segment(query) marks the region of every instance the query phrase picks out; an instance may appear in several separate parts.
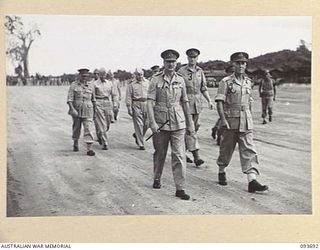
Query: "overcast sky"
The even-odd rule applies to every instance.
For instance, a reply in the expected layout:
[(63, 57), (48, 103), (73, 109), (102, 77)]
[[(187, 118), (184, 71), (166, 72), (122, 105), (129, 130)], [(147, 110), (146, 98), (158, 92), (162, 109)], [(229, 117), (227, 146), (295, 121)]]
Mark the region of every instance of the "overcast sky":
[[(132, 71), (135, 67), (149, 68), (155, 64), (162, 65), (160, 54), (163, 50), (170, 48), (176, 49), (180, 54), (179, 62), (186, 63), (185, 50), (191, 47), (197, 47), (201, 52), (198, 61), (219, 60), (228, 61), (231, 53), (238, 51), (244, 51), (249, 53), (250, 57), (255, 57), (266, 53), (287, 49), (295, 50), (299, 45), (301, 38), (311, 44), (312, 40), (312, 17), (221, 17), (207, 16), (203, 17), (131, 16), (73, 16), (51, 15), (21, 15), (22, 19), (27, 26), (36, 23), (41, 32), (41, 36), (35, 40), (30, 51), (30, 74), (38, 72), (43, 75), (59, 75), (65, 73), (75, 73), (78, 68), (86, 67), (91, 70), (102, 67), (113, 70), (122, 69)], [(7, 60), (7, 73), (13, 74), (13, 67), (11, 61)]]

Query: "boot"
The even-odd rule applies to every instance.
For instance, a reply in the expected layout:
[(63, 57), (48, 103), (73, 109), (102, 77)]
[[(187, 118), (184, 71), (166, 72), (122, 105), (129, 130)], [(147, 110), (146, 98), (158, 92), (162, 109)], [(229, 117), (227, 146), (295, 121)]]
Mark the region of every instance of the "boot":
[(96, 153), (92, 150), (88, 150), (90, 151), (87, 151), (87, 155), (90, 156), (94, 156), (95, 154)]
[(272, 122), (272, 116), (270, 114), (269, 118), (269, 122)]
[(177, 190), (175, 196), (181, 198), (183, 200), (189, 200), (190, 198), (191, 197), (187, 194), (186, 194), (184, 190)]
[(199, 150), (198, 149), (193, 151), (192, 152), (194, 159), (194, 163), (195, 163), (197, 167), (203, 164), (205, 162), (200, 158), (199, 154)]
[(250, 183), (249, 181), (248, 187), (248, 191), (249, 193), (262, 192), (268, 190), (268, 186), (264, 185), (261, 185), (258, 181), (254, 180), (253, 179)]
[(155, 179), (153, 184), (153, 188), (156, 189), (160, 189), (161, 187), (161, 183), (159, 179)]
[(139, 146), (137, 138), (135, 133), (134, 132), (132, 136), (135, 138), (135, 143)]
[(74, 152), (78, 152), (79, 150), (78, 140), (74, 140), (73, 150)]
[(225, 185), (223, 186), (227, 185), (226, 179), (227, 181), (226, 177), (226, 173), (224, 171), (223, 173), (219, 173), (218, 176), (219, 184), (221, 185)]
[(108, 150), (108, 147), (105, 143), (102, 148), (102, 150)]

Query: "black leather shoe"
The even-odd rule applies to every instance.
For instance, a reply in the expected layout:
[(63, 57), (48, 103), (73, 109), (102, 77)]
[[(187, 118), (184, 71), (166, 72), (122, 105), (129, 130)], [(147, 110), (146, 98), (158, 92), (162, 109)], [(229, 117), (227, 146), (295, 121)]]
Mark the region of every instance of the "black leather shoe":
[(187, 155), (186, 158), (187, 163), (193, 163), (192, 159), (190, 159)]
[(102, 150), (108, 150), (108, 146), (106, 145), (105, 144), (102, 148)]
[(92, 150), (88, 150), (90, 151), (87, 151), (87, 155), (90, 156), (94, 156), (95, 154), (96, 153)]
[(272, 122), (272, 116), (269, 116), (269, 122)]
[(197, 159), (196, 161), (195, 159), (195, 164), (197, 167), (203, 164), (205, 162), (201, 159)]
[(262, 123), (263, 124), (267, 124), (267, 121), (264, 119)]
[(144, 146), (140, 146), (139, 149), (140, 150), (145, 150), (145, 147)]
[(267, 190), (268, 190), (268, 186), (265, 185), (261, 185), (258, 181), (254, 180), (253, 179), (250, 183), (249, 181), (248, 188), (248, 192), (251, 193), (259, 192), (263, 192)]
[(226, 173), (219, 173), (218, 176), (219, 184), (221, 185), (225, 185), (223, 186), (227, 185)]
[(181, 198), (183, 200), (189, 200), (190, 198), (191, 197), (187, 194), (186, 194), (184, 190), (177, 190), (175, 196)]
[(80, 151), (79, 150), (79, 147), (75, 145), (73, 147), (73, 151), (76, 152)]
[(161, 185), (160, 180), (156, 180), (158, 179), (154, 180), (153, 187), (155, 189), (160, 189), (161, 187)]
[(137, 139), (137, 138), (135, 133), (134, 132), (132, 136), (135, 138), (135, 142), (138, 146), (139, 145)]

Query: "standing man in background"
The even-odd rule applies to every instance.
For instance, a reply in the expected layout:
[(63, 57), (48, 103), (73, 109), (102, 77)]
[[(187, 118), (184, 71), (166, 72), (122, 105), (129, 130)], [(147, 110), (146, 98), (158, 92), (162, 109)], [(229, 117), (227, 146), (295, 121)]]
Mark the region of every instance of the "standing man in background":
[(259, 93), (261, 98), (262, 110), (262, 116), (263, 120), (262, 124), (266, 124), (267, 122), (265, 118), (266, 118), (268, 112), (269, 118), (269, 122), (272, 122), (273, 108), (273, 101), (275, 101), (276, 93), (275, 81), (276, 80), (272, 79), (271, 75), (267, 69), (265, 72), (264, 78), (260, 81), (259, 88)]
[(169, 142), (171, 146), (171, 164), (176, 190), (175, 196), (187, 201), (191, 197), (185, 193), (186, 163), (185, 146), (185, 138), (186, 128), (189, 135), (194, 134), (194, 128), (189, 109), (188, 100), (184, 78), (180, 74), (175, 72), (177, 63), (176, 61), (179, 56), (177, 51), (169, 49), (161, 53), (164, 65), (164, 71), (157, 74), (151, 79), (150, 86), (148, 92), (148, 102), (147, 100), (148, 115), (150, 122), (150, 127), (153, 133), (153, 143), (155, 151), (153, 155), (154, 173), (154, 177), (153, 188), (157, 189), (161, 189), (161, 178), (168, 148)]
[[(196, 133), (199, 129), (200, 125), (200, 114), (202, 109), (201, 93), (207, 101), (210, 109), (213, 110), (213, 105), (209, 96), (206, 85), (206, 80), (203, 71), (197, 64), (198, 57), (200, 53), (199, 49), (193, 48), (186, 50), (186, 54), (188, 57), (188, 64), (181, 67), (178, 71), (183, 77), (186, 83), (186, 89), (189, 102), (190, 112), (192, 116), (193, 121)], [(205, 162), (200, 158), (199, 153), (200, 146), (196, 134), (186, 135), (186, 148), (193, 154), (195, 166), (199, 166)], [(191, 159), (187, 158), (187, 161), (192, 163)]]
[(93, 83), (94, 85), (96, 100), (96, 111), (95, 122), (97, 130), (98, 137), (99, 143), (100, 141), (102, 146), (103, 151), (108, 149), (108, 141), (107, 132), (109, 131), (111, 120), (112, 112), (112, 108), (117, 105), (118, 95), (117, 91), (114, 87), (111, 81), (106, 80), (106, 71), (103, 67), (99, 71), (99, 76), (97, 80)]
[(151, 78), (155, 75), (160, 71), (160, 66), (156, 65), (155, 65), (151, 67), (152, 72), (152, 76), (149, 78)]
[(245, 73), (249, 57), (247, 53), (243, 52), (238, 52), (231, 55), (230, 59), (234, 65), (235, 73), (224, 78), (220, 82), (215, 100), (217, 104), (217, 108), (221, 121), (222, 135), (219, 156), (217, 160), (217, 164), (219, 168), (218, 179), (220, 185), (227, 185), (227, 182), (225, 169), (230, 163), (236, 145), (238, 143), (242, 172), (247, 175), (248, 181), (248, 190), (250, 193), (266, 191), (269, 188), (265, 185), (261, 185), (256, 179), (259, 172), (257, 168), (254, 164), (258, 164), (258, 155), (257, 155), (253, 140), (253, 123), (251, 111), (252, 93), (252, 81)]
[(113, 85), (113, 87), (117, 92), (118, 100), (117, 98), (117, 103), (113, 103), (113, 114), (112, 121), (118, 119), (118, 115), (120, 107), (121, 95), (121, 89), (120, 82), (119, 80), (114, 78), (114, 75), (110, 69), (107, 74), (107, 79), (111, 81)]
[(69, 106), (69, 110), (68, 114), (72, 116), (73, 122), (72, 128), (73, 132), (72, 134), (72, 138), (74, 142), (73, 147), (73, 151), (79, 151), (79, 141), (78, 143), (80, 137), (82, 124), (84, 128), (84, 141), (87, 145), (87, 155), (94, 156), (95, 152), (91, 149), (93, 142), (93, 123), (95, 104), (96, 103), (94, 87), (92, 83), (89, 82), (90, 78), (89, 69), (83, 68), (78, 70), (79, 74), (79, 79), (71, 83), (68, 94), (67, 102)]
[(140, 68), (136, 68), (134, 73), (136, 78), (127, 86), (126, 97), (126, 105), (128, 110), (128, 114), (133, 118), (133, 121), (135, 133), (133, 133), (133, 136), (137, 145), (138, 145), (140, 150), (145, 150), (144, 143), (144, 136), (148, 128), (147, 109), (147, 96), (149, 85), (149, 81), (144, 78), (144, 71)]

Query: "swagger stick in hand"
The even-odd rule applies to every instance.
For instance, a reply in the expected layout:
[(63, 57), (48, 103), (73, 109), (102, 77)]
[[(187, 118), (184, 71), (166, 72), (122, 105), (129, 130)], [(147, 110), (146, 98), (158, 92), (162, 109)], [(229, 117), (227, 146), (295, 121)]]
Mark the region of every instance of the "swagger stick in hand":
[(160, 131), (160, 129), (166, 125), (169, 121), (168, 119), (167, 121), (160, 126), (157, 130), (158, 131), (153, 133), (145, 140), (147, 141), (159, 131)]

